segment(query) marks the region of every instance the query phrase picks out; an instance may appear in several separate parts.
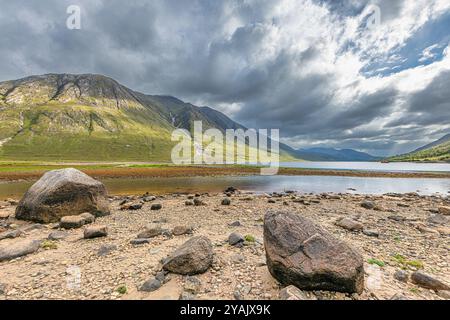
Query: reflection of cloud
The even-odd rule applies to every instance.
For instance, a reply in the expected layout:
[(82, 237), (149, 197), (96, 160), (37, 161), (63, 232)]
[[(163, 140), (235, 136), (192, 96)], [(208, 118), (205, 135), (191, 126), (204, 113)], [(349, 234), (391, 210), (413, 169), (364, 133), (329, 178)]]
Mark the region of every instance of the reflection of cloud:
[[(51, 0), (40, 2), (18, 0), (3, 3), (0, 13), (0, 76), (2, 80), (49, 72), (96, 73), (106, 74), (134, 89), (147, 93), (170, 94), (199, 105), (208, 105), (228, 114), (248, 127), (263, 128), (280, 128), (283, 138), (298, 146), (306, 142), (379, 153), (408, 151), (422, 142), (416, 138), (432, 139), (449, 129), (449, 125), (433, 116), (430, 110), (443, 107), (426, 103), (419, 108), (425, 121), (416, 121), (411, 129), (404, 126), (411, 117), (412, 95), (427, 94), (426, 90), (436, 90), (432, 96), (448, 92), (446, 88), (428, 88), (429, 84), (450, 68), (449, 57), (434, 60), (435, 48), (431, 47), (421, 55), (422, 62), (433, 62), (426, 66), (411, 65), (405, 70), (406, 58), (399, 52), (409, 40), (417, 40), (411, 51), (423, 49), (423, 41), (416, 37), (420, 29), (450, 12), (449, 0), (392, 1), (388, 0), (337, 1), (325, 0), (283, 0), (215, 1), (137, 0), (127, 3), (117, 0), (78, 1), (82, 10), (82, 30), (71, 31), (65, 27), (66, 9), (71, 0)], [(377, 5), (381, 11), (381, 23), (377, 28), (367, 29), (362, 14), (368, 4)]]

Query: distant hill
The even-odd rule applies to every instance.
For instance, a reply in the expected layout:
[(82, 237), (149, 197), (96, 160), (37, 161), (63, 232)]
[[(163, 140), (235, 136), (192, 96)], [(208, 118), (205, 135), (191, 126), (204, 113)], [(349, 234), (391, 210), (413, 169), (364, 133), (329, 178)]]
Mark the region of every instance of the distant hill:
[(388, 160), (393, 161), (439, 161), (450, 162), (450, 134), (447, 134), (442, 138), (424, 146), (417, 149), (409, 153), (393, 157)]
[(300, 158), (311, 161), (374, 161), (382, 159), (369, 154), (351, 149), (345, 149), (323, 148), (308, 148), (304, 149), (300, 149), (296, 151), (296, 155)]
[[(47, 74), (9, 81), (0, 82), (0, 159), (17, 160), (30, 160), (139, 161), (170, 161), (171, 150), (175, 143), (171, 141), (171, 132), (178, 127), (193, 132), (193, 122), (200, 119), (203, 123), (203, 129), (216, 128), (220, 130), (246, 128), (221, 113), (208, 107), (198, 107), (169, 96), (153, 96), (134, 91), (120, 84), (113, 79), (101, 75), (87, 74), (78, 75), (70, 74)], [(280, 143), (280, 156), (284, 159), (295, 159), (293, 149)]]

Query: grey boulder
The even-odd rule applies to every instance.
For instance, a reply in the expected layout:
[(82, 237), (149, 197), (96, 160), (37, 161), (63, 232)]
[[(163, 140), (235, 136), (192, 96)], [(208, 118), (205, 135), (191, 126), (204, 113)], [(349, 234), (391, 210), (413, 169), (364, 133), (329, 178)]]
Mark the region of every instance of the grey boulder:
[(270, 272), (279, 282), (285, 285), (293, 285), (302, 290), (323, 290), (355, 293), (362, 293), (364, 286), (364, 279), (363, 258), (358, 252), (323, 229), (308, 219), (292, 212), (269, 212), (265, 215), (264, 228), (264, 240), (267, 264)]
[(92, 178), (80, 171), (72, 168), (54, 170), (46, 173), (33, 185), (29, 189), (25, 194), (19, 203), (16, 209), (16, 219), (27, 220), (43, 223), (58, 222), (62, 216), (75, 215), (88, 212), (96, 216), (101, 216), (108, 215), (110, 212), (106, 188), (102, 183)]

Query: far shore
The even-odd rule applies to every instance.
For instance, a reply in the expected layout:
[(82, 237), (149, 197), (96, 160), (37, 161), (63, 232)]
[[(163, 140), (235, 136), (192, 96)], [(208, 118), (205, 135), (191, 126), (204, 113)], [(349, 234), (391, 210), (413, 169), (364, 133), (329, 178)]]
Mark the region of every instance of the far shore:
[[(116, 162), (104, 163), (88, 162), (90, 163), (65, 163), (61, 162), (57, 163), (17, 162), (0, 162), (0, 181), (6, 182), (21, 181), (32, 181), (37, 179), (42, 176), (45, 172), (56, 169), (71, 167), (76, 168), (95, 178), (148, 178), (181, 177), (224, 176), (239, 176), (260, 175), (260, 167), (255, 166), (235, 165), (221, 165), (203, 166), (199, 165), (181, 166), (159, 163), (120, 163)], [(450, 172), (390, 172), (351, 170), (310, 169), (298, 168), (289, 168), (281, 167), (278, 172), (278, 175), (317, 176), (337, 176), (379, 178), (446, 178), (450, 179)]]

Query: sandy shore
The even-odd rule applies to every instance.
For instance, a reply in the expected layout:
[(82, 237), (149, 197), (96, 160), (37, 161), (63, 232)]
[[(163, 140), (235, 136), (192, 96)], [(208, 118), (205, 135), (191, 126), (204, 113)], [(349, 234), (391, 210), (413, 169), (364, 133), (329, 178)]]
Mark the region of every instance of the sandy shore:
[[(308, 297), (320, 299), (389, 299), (396, 295), (412, 299), (443, 299), (443, 294), (418, 286), (410, 281), (406, 282), (395, 280), (395, 271), (404, 270), (409, 274), (419, 269), (443, 281), (450, 279), (450, 257), (449, 217), (444, 215), (445, 221), (437, 219), (435, 213), (438, 207), (450, 203), (448, 197), (408, 195), (394, 195), (376, 196), (323, 194), (319, 195), (288, 194), (271, 196), (267, 195), (239, 194), (231, 196), (231, 206), (220, 205), (224, 194), (206, 194), (199, 197), (206, 205), (202, 206), (186, 206), (187, 195), (172, 194), (158, 197), (153, 201), (144, 203), (142, 208), (135, 211), (119, 210), (119, 203), (126, 199), (132, 202), (140, 202), (142, 197), (115, 197), (111, 198), (112, 215), (96, 219), (95, 225), (107, 225), (109, 236), (90, 240), (83, 239), (83, 228), (64, 231), (65, 239), (45, 241), (45, 245), (36, 252), (17, 259), (0, 263), (0, 299), (178, 299), (187, 290), (191, 291), (189, 297), (199, 299), (277, 299), (282, 288), (270, 274), (265, 263), (265, 254), (263, 242), (263, 215), (269, 210), (292, 211), (312, 219), (337, 237), (352, 245), (364, 256), (366, 281), (364, 292), (360, 295), (316, 291), (307, 293)], [(154, 277), (161, 268), (161, 260), (191, 237), (203, 234), (212, 241), (214, 246), (214, 262), (212, 268), (202, 275), (195, 276), (195, 291), (192, 287), (192, 281), (180, 275), (169, 274), (166, 283), (154, 292), (138, 292), (144, 282)], [(56, 226), (34, 224), (5, 217), (15, 211), (14, 201), (13, 205), (3, 204), (0, 231), (23, 230), (19, 238), (0, 240), (0, 246), (4, 247), (28, 239), (46, 239)], [(149, 244), (134, 245), (129, 242), (151, 222), (159, 223), (165, 229), (170, 230), (177, 226), (193, 226), (193, 234), (175, 236), (161, 235), (151, 239)], [(379, 233), (378, 237), (361, 232), (350, 231), (336, 225), (336, 220), (344, 217), (349, 217), (362, 224), (364, 229)], [(256, 241), (247, 242), (240, 248), (229, 245), (227, 239), (231, 232), (252, 236)], [(375, 205), (375, 209), (366, 209), (361, 206), (363, 200), (371, 200)], [(79, 271), (79, 286), (70, 285), (73, 280), (73, 270)], [(163, 209), (156, 211), (149, 209), (153, 203), (160, 203)], [(241, 226), (230, 226), (236, 220)], [(102, 255), (101, 250), (108, 252)]]

